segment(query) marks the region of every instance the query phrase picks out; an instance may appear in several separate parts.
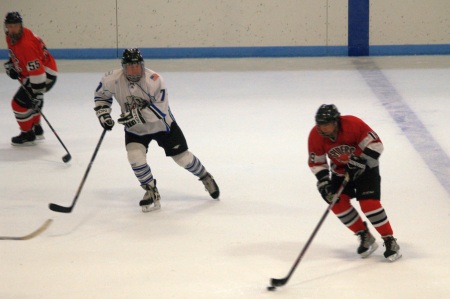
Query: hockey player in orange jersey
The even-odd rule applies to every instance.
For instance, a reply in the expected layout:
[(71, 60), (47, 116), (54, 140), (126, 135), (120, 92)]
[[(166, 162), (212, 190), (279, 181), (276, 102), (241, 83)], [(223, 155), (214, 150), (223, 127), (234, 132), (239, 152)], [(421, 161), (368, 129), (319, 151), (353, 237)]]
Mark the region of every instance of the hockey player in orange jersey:
[(40, 124), (41, 115), (40, 112), (43, 106), (44, 99), (43, 94), (49, 91), (55, 83), (57, 78), (57, 66), (54, 59), (47, 49), (43, 41), (28, 28), (23, 27), (23, 21), (21, 15), (17, 12), (8, 12), (5, 17), (4, 22), (4, 27), (10, 60), (4, 64), (7, 75), (13, 79), (21, 81), (21, 86), (12, 99), (12, 108), (16, 119), (19, 125), (21, 133), (17, 136), (12, 138), (11, 143), (18, 146), (30, 145), (34, 145), (36, 139), (44, 139), (43, 130)]
[(309, 158), (308, 163), (311, 170), (318, 180), (317, 187), (325, 202), (330, 203), (334, 194), (344, 179), (345, 171), (349, 174), (350, 180), (338, 200), (331, 209), (341, 222), (357, 235), (360, 239), (360, 245), (357, 252), (361, 257), (365, 258), (378, 248), (375, 238), (369, 231), (368, 227), (350, 201), (351, 198), (356, 198), (363, 213), (381, 236), (384, 242), (385, 249), (384, 256), (390, 261), (394, 261), (401, 257), (400, 249), (394, 237), (390, 222), (380, 200), (380, 186), (381, 178), (379, 172), (379, 158), (383, 150), (383, 145), (378, 135), (362, 120), (354, 116), (349, 115), (341, 116), (335, 105), (320, 105), (315, 117), (316, 124), (309, 133), (308, 144)]

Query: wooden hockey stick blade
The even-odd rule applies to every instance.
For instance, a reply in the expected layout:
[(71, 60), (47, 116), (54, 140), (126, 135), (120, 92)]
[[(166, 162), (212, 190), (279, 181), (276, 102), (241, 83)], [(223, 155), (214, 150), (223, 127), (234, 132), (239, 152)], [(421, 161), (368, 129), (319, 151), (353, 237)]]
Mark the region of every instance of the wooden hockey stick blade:
[(1, 236), (0, 235), (0, 240), (28, 240), (33, 238), (39, 235), (43, 232), (49, 227), (53, 220), (54, 219), (47, 219), (38, 229), (31, 233), (27, 235), (19, 237)]
[(52, 203), (49, 204), (49, 209), (56, 212), (65, 213), (70, 213), (72, 211), (73, 207), (73, 205), (69, 207), (62, 206)]

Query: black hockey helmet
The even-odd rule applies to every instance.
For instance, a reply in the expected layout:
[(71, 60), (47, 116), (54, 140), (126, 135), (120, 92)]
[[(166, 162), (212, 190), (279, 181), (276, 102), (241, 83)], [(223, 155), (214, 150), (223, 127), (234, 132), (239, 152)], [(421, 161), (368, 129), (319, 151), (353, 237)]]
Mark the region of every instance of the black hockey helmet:
[[(23, 33), (23, 26), (22, 22), (23, 22), (21, 15), (17, 12), (8, 12), (5, 17), (4, 22), (4, 30), (5, 34), (9, 37), (12, 44), (14, 44), (22, 37)], [(18, 32), (10, 33), (8, 29), (7, 30), (7, 25), (11, 25), (9, 24), (20, 24), (20, 28)]]
[[(122, 56), (122, 65), (123, 71), (127, 79), (132, 82), (138, 82), (141, 78), (144, 72), (144, 60), (142, 55), (139, 49), (135, 48), (124, 49)], [(138, 64), (141, 66), (141, 70), (139, 74), (134, 73), (134, 72), (129, 74), (127, 66), (134, 64)]]
[(143, 57), (139, 49), (135, 48), (124, 49), (122, 56), (122, 65), (127, 64), (139, 63), (144, 61)]
[(315, 116), (315, 120), (316, 124), (320, 125), (321, 124), (325, 124), (333, 122), (338, 122), (340, 118), (340, 114), (337, 108), (334, 104), (322, 104), (317, 111)]
[(24, 21), (19, 13), (20, 12), (8, 12), (5, 17), (4, 20), (4, 24), (16, 24), (21, 23)]

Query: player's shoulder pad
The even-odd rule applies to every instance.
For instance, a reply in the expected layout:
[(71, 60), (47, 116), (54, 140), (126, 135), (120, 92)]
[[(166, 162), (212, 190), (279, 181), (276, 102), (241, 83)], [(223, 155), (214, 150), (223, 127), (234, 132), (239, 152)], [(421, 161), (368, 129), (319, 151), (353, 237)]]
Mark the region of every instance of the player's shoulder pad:
[(122, 73), (122, 69), (115, 69), (117, 70), (107, 71), (103, 77), (104, 82), (112, 82), (116, 81), (121, 77)]
[(104, 77), (106, 77), (110, 76), (115, 72), (112, 70), (105, 72)]
[(150, 78), (150, 80), (155, 81), (162, 80), (162, 77), (156, 72), (150, 69), (145, 68), (144, 70), (145, 72), (146, 77)]

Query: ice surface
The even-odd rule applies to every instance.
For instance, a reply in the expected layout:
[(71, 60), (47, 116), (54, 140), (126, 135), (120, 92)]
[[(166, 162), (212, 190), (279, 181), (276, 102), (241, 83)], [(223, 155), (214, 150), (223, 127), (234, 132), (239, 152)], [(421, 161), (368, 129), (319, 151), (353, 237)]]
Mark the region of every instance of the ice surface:
[[(93, 93), (103, 72), (120, 66), (118, 61), (59, 61), (60, 74), (55, 88), (46, 95), (44, 113), (72, 154), (72, 161), (66, 165), (62, 161), (65, 151), (44, 122), (46, 140), (35, 147), (21, 148), (10, 146), (10, 138), (20, 133), (9, 104), (19, 85), (4, 75), (0, 76), (0, 236), (25, 235), (34, 230), (50, 217), (55, 221), (40, 237), (27, 241), (0, 241), (0, 298), (250, 298), (450, 298), (450, 197), (445, 185), (450, 173), (445, 164), (431, 170), (424, 157), (431, 155), (436, 159), (448, 159), (450, 148), (448, 135), (450, 108), (450, 56), (418, 56), (411, 57), (175, 60), (146, 60), (146, 66), (159, 72), (166, 80), (172, 110), (187, 139), (190, 149), (214, 176), (221, 189), (220, 201), (212, 200), (195, 177), (175, 164), (155, 143), (150, 146), (148, 158), (162, 198), (160, 211), (144, 214), (138, 205), (143, 193), (128, 164), (124, 144), (122, 127), (118, 125), (106, 136), (72, 214), (58, 214), (47, 209), (50, 202), (70, 206), (102, 132), (93, 109)], [(306, 142), (316, 109), (323, 103), (335, 103), (343, 114), (353, 114), (362, 118), (378, 132), (386, 147), (381, 159), (382, 200), (403, 253), (403, 258), (392, 264), (384, 260), (381, 239), (371, 226), (380, 247), (368, 260), (356, 256), (357, 238), (330, 214), (288, 284), (274, 292), (265, 290), (271, 277), (281, 278), (286, 275), (326, 208), (315, 187), (315, 179), (308, 168)], [(369, 69), (360, 66), (371, 65), (375, 81), (381, 75), (388, 81), (387, 95), (399, 94), (407, 110), (416, 115), (429, 138), (441, 147), (440, 151), (415, 146), (392, 114), (380, 97), (384, 91), (377, 91), (363, 74), (371, 74)], [(113, 118), (118, 119), (118, 107), (113, 105)]]

